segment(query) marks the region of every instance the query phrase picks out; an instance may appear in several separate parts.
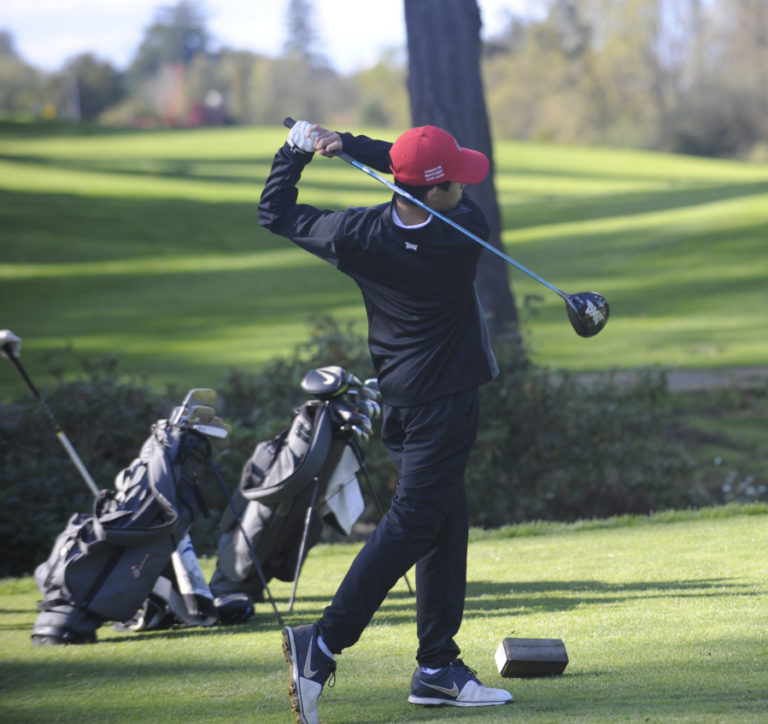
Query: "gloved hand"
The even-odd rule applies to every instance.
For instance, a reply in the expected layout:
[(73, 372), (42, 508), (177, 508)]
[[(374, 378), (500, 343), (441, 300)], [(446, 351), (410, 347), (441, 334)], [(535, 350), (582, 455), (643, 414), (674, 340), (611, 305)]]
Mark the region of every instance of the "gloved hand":
[(316, 130), (310, 134), (309, 131), (314, 125), (306, 121), (297, 121), (290, 130), (288, 135), (287, 142), (290, 146), (296, 148), (305, 153), (313, 153), (315, 150), (315, 142), (319, 134)]

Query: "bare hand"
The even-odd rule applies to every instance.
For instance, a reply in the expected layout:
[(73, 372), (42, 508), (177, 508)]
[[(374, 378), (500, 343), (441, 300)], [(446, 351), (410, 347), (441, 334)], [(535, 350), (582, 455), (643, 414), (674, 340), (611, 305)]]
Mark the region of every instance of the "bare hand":
[(318, 125), (314, 125), (309, 129), (311, 133), (317, 133), (315, 140), (315, 150), (323, 156), (333, 156), (335, 151), (341, 151), (343, 146), (340, 134), (334, 131), (330, 131)]

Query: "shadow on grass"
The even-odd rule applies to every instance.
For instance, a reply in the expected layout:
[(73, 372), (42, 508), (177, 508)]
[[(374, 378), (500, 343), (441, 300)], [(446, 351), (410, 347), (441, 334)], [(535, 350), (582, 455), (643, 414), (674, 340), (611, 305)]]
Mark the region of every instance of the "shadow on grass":
[(586, 604), (604, 605), (640, 599), (705, 598), (732, 597), (736, 592), (741, 596), (756, 596), (761, 594), (749, 586), (729, 579), (715, 579), (668, 581), (652, 581), (628, 583), (612, 583), (595, 580), (551, 581), (516, 583), (502, 583), (487, 581), (473, 582), (468, 585), (465, 606), (465, 616), (507, 615), (511, 610), (530, 612), (564, 612)]
[[(698, 580), (652, 581), (629, 583), (612, 583), (595, 580), (512, 582), (473, 581), (468, 583), (465, 602), (465, 618), (508, 615), (512, 612), (563, 612), (588, 604), (609, 604), (640, 599), (703, 598), (762, 595), (748, 584), (724, 578)], [(385, 624), (397, 624), (415, 617), (416, 598), (405, 590), (392, 590), (376, 614), (375, 621)], [(278, 608), (288, 624), (294, 626), (315, 621), (330, 602), (332, 596), (307, 594), (297, 597), (302, 610), (287, 614), (287, 601), (277, 600)], [(256, 622), (248, 623), (263, 631), (277, 624), (267, 604), (257, 604)]]
[[(664, 185), (657, 190), (604, 193), (575, 200), (571, 195), (546, 192), (534, 201), (503, 205), (502, 216), (510, 221), (504, 228), (519, 229), (548, 224), (601, 219), (688, 208), (722, 201), (768, 194), (768, 183), (764, 180), (717, 185), (698, 179), (669, 179), (662, 176), (654, 180)], [(139, 158), (127, 156), (106, 159), (50, 158), (34, 155), (1, 154), (0, 159), (11, 162), (87, 173), (93, 172), (138, 178), (180, 180), (236, 185), (265, 183), (265, 170), (272, 164), (273, 150), (242, 158), (223, 157), (215, 159), (207, 157), (165, 158), (153, 157)], [(548, 175), (554, 178), (571, 178), (575, 185), (581, 180), (630, 180), (637, 177), (631, 174), (531, 169), (510, 169), (507, 173), (515, 176)], [(304, 180), (301, 188), (329, 192), (329, 200), (340, 193), (359, 191), (360, 187), (351, 171), (348, 180), (330, 185), (326, 181)], [(237, 174), (221, 172), (227, 166), (238, 170)], [(649, 180), (641, 175), (643, 181)]]
[[(239, 158), (223, 157), (217, 159), (188, 157), (183, 159), (151, 157), (139, 158), (84, 159), (0, 154), (0, 160), (37, 167), (47, 167), (77, 172), (107, 174), (123, 177), (129, 177), (153, 181), (160, 179), (213, 183), (222, 183), (234, 186), (264, 184), (273, 159), (273, 152), (264, 155)], [(333, 193), (329, 197), (329, 205), (333, 206), (332, 199), (339, 194), (360, 191), (359, 178), (351, 173), (345, 182), (334, 182), (332, 186)], [(329, 183), (310, 179), (302, 180), (302, 188), (323, 191), (329, 191)], [(221, 171), (222, 167), (238, 168), (238, 173), (226, 173)], [(343, 204), (336, 204), (340, 209)]]
[[(748, 584), (724, 578), (718, 579), (667, 581), (653, 581), (630, 583), (612, 583), (594, 580), (515, 582), (503, 583), (487, 581), (468, 582), (465, 603), (465, 618), (508, 615), (512, 612), (565, 612), (587, 604), (605, 605), (640, 599), (703, 598), (762, 595)], [(405, 591), (392, 591), (375, 616), (379, 623), (395, 624), (414, 617), (416, 599)], [(318, 603), (317, 615), (330, 600), (324, 597), (304, 596), (303, 604)], [(307, 613), (308, 620), (314, 619)]]
[(719, 202), (768, 194), (768, 183), (764, 181), (719, 185), (696, 185), (689, 187), (664, 188), (657, 191), (605, 193), (574, 201), (570, 196), (559, 196), (555, 194), (546, 194), (534, 201), (517, 204), (505, 204), (502, 210), (506, 229), (515, 230), (547, 224), (594, 220), (679, 210)]

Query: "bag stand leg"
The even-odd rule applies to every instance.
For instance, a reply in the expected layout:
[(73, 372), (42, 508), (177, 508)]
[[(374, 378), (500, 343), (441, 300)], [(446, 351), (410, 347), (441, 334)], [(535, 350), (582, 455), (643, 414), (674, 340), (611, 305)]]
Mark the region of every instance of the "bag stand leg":
[(288, 611), (292, 612), (296, 594), (298, 581), (299, 577), (306, 553), (306, 546), (319, 484), (319, 478), (315, 477), (311, 499), (306, 513), (304, 527), (293, 582), (292, 593), (289, 602)]
[(242, 525), (242, 521), (231, 495), (215, 464), (210, 459), (206, 462), (211, 469), (226, 497), (239, 528), (247, 545), (254, 564), (264, 589), (271, 604), (277, 620), (281, 628), (285, 625), (274, 598), (272, 595), (258, 557), (252, 544)]

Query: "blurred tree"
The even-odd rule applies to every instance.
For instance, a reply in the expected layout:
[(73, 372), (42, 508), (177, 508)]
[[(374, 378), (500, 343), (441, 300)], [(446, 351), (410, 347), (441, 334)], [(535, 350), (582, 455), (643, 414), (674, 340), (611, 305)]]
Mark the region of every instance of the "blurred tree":
[(154, 21), (145, 32), (144, 37), (128, 70), (129, 77), (133, 80), (139, 80), (154, 75), (165, 65), (175, 63), (189, 64), (195, 56), (207, 52), (210, 38), (206, 25), (206, 18), (200, 2), (193, 0), (180, 0), (174, 5), (162, 6), (156, 12)]
[(692, 31), (679, 42), (676, 71), (675, 102), (666, 112), (659, 125), (657, 146), (673, 151), (714, 156), (748, 156), (753, 153), (764, 159), (768, 144), (768, 5), (757, 0), (737, 0), (703, 3), (698, 0), (686, 0), (681, 9)]
[(92, 54), (86, 53), (70, 59), (62, 69), (53, 78), (52, 87), (56, 89), (61, 103), (65, 105), (77, 104), (77, 109), (70, 109), (70, 115), (85, 120), (96, 120), (103, 111), (123, 99), (125, 92), (122, 74), (107, 61), (100, 60)]
[[(490, 243), (501, 250), (501, 219), (494, 183), (493, 149), (480, 69), (480, 14), (476, 0), (405, 0), (405, 12), (409, 65), (408, 85), (413, 125), (436, 125), (449, 131), (461, 144), (484, 152), (491, 161), (491, 171), (482, 183), (470, 188), (469, 192), (483, 210), (490, 225)], [(493, 335), (509, 332), (517, 333), (517, 314), (508, 276), (509, 265), (488, 250), (484, 250), (478, 269), (478, 289)]]
[(274, 72), (270, 74), (270, 95), (281, 100), (283, 109), (276, 117), (286, 116), (284, 108), (291, 108), (290, 114), (299, 118), (324, 120), (328, 118), (327, 111), (339, 98), (334, 95), (341, 87), (337, 73), (330, 67), (327, 58), (317, 51), (318, 42), (313, 23), (313, 3), (309, 0), (289, 0), (286, 14), (287, 34), (282, 57), (276, 61)]
[(15, 41), (12, 34), (8, 31), (4, 30), (0, 30), (0, 60), (20, 60), (20, 57), (17, 52), (15, 46)]
[(220, 71), (226, 90), (229, 112), (234, 121), (242, 123), (253, 123), (253, 109), (256, 104), (250, 92), (252, 85), (252, 79), (256, 71), (256, 67), (260, 59), (249, 52), (225, 49), (220, 55)]
[(383, 53), (378, 63), (369, 69), (358, 72), (352, 79), (355, 85), (357, 94), (355, 109), (357, 117), (352, 123), (370, 126), (384, 127), (405, 128), (410, 124), (410, 114), (408, 96), (406, 86), (407, 72), (401, 51), (389, 50)]
[(289, 0), (286, 15), (287, 35), (283, 50), (283, 57), (303, 60), (308, 66), (327, 66), (327, 61), (317, 50), (319, 42), (314, 26), (314, 9), (311, 0)]
[(8, 31), (0, 30), (0, 110), (12, 113), (18, 113), (23, 112), (31, 114), (39, 112), (44, 103), (42, 74), (26, 63), (17, 52), (12, 34)]

